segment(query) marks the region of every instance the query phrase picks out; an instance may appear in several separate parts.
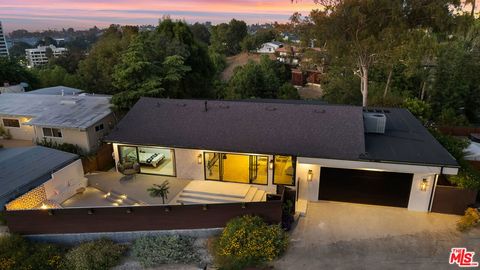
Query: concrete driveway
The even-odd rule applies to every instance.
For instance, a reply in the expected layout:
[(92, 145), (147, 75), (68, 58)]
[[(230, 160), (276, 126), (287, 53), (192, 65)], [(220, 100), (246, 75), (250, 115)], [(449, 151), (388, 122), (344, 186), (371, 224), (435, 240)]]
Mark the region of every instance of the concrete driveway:
[(428, 213), (422, 213), (412, 212), (399, 208), (364, 205), (322, 201), (315, 203), (309, 203), (306, 217), (301, 217), (292, 233), (290, 248), (282, 258), (275, 262), (275, 269), (297, 269), (301, 270), (320, 269), (459, 269), (448, 264), (449, 252), (452, 247), (466, 247), (470, 250), (476, 252), (474, 259), (480, 262), (480, 228), (465, 234), (460, 234), (455, 229), (455, 224), (459, 216)]

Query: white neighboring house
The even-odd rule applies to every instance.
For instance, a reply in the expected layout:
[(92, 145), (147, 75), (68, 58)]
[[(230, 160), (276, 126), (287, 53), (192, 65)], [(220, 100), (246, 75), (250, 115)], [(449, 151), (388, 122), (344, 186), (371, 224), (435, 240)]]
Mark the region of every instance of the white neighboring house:
[(0, 87), (0, 94), (11, 93), (21, 93), (25, 92), (25, 87), (29, 86), (28, 85), (24, 83), (22, 83), (15, 85), (10, 85), (7, 83), (5, 83), (3, 87)]
[(96, 150), (100, 145), (103, 138), (114, 126), (114, 118), (113, 113), (110, 108), (110, 96), (99, 96), (83, 94), (77, 95), (37, 94), (35, 93), (29, 94), (25, 93), (10, 93), (0, 95), (0, 126), (9, 131), (11, 135), (12, 139), (25, 140), (29, 140), (35, 142), (45, 140), (60, 143), (68, 143), (76, 145), (81, 148), (84, 152), (90, 152)]
[(274, 41), (270, 42), (269, 42), (262, 44), (262, 45), (257, 51), (258, 53), (273, 54), (277, 51), (276, 50), (282, 47), (283, 47), (283, 43)]
[(25, 49), (26, 54), (26, 58), (28, 62), (28, 67), (32, 68), (35, 67), (44, 65), (48, 63), (48, 61), (47, 50), (50, 49), (54, 58), (64, 54), (68, 51), (66, 48), (61, 47), (57, 47), (53, 45), (48, 45), (50, 46), (38, 46), (37, 48), (29, 49)]

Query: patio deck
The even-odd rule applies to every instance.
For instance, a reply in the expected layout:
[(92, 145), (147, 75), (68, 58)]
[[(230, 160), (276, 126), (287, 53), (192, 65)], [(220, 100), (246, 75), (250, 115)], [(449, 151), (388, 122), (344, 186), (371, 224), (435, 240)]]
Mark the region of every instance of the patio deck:
[(62, 207), (85, 207), (90, 206), (94, 207), (107, 206), (114, 206), (114, 201), (108, 199), (104, 197), (109, 191), (111, 194), (126, 195), (125, 201), (131, 202), (123, 204), (132, 204), (136, 203), (150, 205), (159, 205), (163, 204), (161, 197), (154, 198), (150, 196), (147, 190), (155, 184), (161, 184), (165, 181), (169, 180), (169, 193), (165, 204), (175, 204), (173, 200), (176, 196), (191, 181), (171, 177), (148, 175), (140, 174), (133, 176), (125, 176), (116, 172), (104, 172), (98, 173), (87, 174), (88, 182), (89, 187), (81, 194), (75, 195), (62, 203)]

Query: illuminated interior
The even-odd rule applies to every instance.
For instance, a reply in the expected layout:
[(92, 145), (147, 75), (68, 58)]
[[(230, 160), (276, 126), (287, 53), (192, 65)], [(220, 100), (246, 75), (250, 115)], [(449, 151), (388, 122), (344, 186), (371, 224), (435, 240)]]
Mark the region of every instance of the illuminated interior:
[(294, 185), (295, 175), (295, 165), (296, 161), (295, 157), (289, 156), (275, 155), (274, 170), (274, 184), (281, 185)]
[(205, 152), (205, 169), (206, 179), (249, 184), (259, 184), (264, 185), (268, 184), (268, 156), (233, 154), (209, 152)]
[(146, 147), (124, 146), (119, 146), (119, 151), (120, 161), (122, 164), (135, 163), (139, 162), (140, 166), (140, 173), (163, 175), (170, 176), (175, 176), (175, 158), (173, 149), (156, 147)]

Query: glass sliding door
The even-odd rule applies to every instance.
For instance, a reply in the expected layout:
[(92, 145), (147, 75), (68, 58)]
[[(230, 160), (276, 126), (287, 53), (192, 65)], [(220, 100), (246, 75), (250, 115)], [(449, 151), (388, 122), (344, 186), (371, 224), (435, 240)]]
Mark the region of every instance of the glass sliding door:
[(252, 184), (259, 184), (264, 185), (268, 184), (268, 157), (266, 156), (235, 154), (225, 153), (205, 152), (205, 177), (209, 180), (217, 180), (229, 182)]
[(119, 145), (118, 148), (119, 156), (119, 160), (121, 164), (128, 165), (133, 165), (133, 163), (140, 163), (140, 173), (160, 175), (171, 176), (176, 176), (175, 161), (175, 154), (173, 149), (157, 147), (138, 146)]
[(148, 147), (138, 146), (138, 152), (139, 162), (141, 166), (140, 169), (141, 173), (161, 175), (170, 176), (176, 176), (175, 163), (175, 155), (173, 149), (156, 147)]
[(277, 185), (295, 185), (295, 173), (296, 161), (296, 157), (291, 156), (275, 155), (274, 158), (274, 174), (273, 183)]

